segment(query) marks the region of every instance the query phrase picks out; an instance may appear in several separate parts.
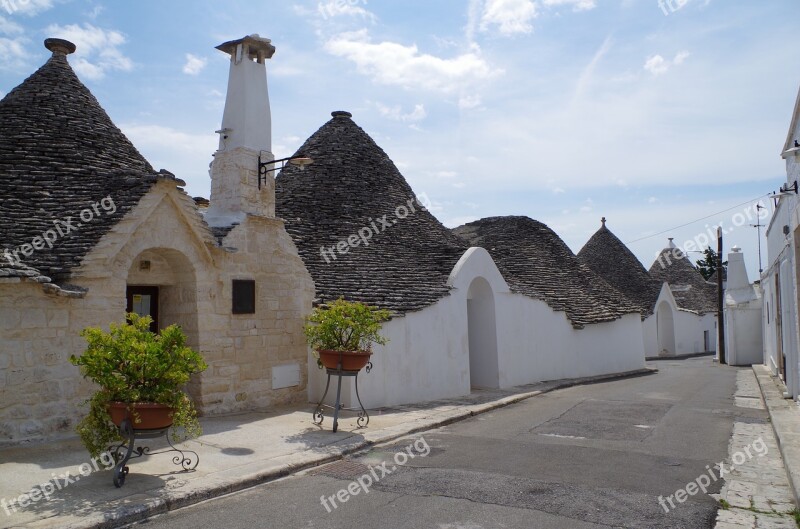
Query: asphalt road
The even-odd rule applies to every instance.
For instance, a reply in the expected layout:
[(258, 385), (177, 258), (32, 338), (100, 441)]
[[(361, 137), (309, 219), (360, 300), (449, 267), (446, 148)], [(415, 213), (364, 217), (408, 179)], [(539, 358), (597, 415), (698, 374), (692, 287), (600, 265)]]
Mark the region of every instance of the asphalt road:
[[(654, 362), (660, 373), (560, 390), (449, 426), (416, 435), (344, 461), (334, 463), (292, 477), (166, 514), (139, 524), (154, 528), (185, 529), (201, 527), (226, 528), (428, 528), (443, 529), (536, 528), (575, 529), (608, 527), (681, 529), (713, 527), (717, 502), (702, 492), (666, 513), (657, 499), (674, 494), (727, 456), (727, 447), (735, 416), (763, 420), (763, 411), (734, 408), (736, 368), (716, 366), (709, 357)], [(719, 492), (719, 480), (708, 492)]]

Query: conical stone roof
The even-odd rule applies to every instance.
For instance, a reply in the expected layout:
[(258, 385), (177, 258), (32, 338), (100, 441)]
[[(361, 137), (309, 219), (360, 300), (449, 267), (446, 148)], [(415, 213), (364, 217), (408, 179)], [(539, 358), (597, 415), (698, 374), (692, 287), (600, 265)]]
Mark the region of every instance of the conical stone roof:
[(622, 241), (607, 228), (604, 217), (601, 227), (589, 240), (577, 254), (578, 259), (595, 273), (623, 294), (630, 301), (640, 308), (643, 319), (652, 314), (663, 283), (653, 279), (641, 263)]
[[(82, 84), (68, 63), (66, 56), (75, 46), (56, 39), (47, 39), (46, 44), (54, 53), (44, 65), (0, 100), (0, 243), (0, 258), (9, 262), (8, 256), (47, 235), (55, 240), (27, 256), (19, 251), (15, 254), (22, 263), (57, 281), (64, 280), (102, 236), (134, 206), (160, 176), (155, 171), (111, 120), (87, 87)], [(19, 265), (4, 270), (9, 274), (26, 269)], [(104, 209), (96, 203), (109, 196)]]
[(460, 226), (453, 231), (472, 245), (483, 247), (489, 252), (512, 290), (547, 303), (553, 310), (564, 311), (575, 328), (582, 328), (589, 324), (613, 321), (629, 313), (638, 313), (640, 309), (627, 300), (623, 295), (593, 273), (589, 268), (582, 264), (556, 233), (544, 224), (524, 216), (504, 216), (487, 218)]
[(466, 244), (455, 236), (415, 200), (415, 194), (388, 155), (351, 118), (348, 112), (334, 112), (333, 117), (306, 141), (294, 155), (313, 158), (313, 164), (303, 169), (289, 165), (276, 178), (276, 214), (286, 220), (286, 227), (315, 282), (317, 302), (325, 302), (342, 297), (349, 300), (361, 301), (400, 313), (419, 310), (437, 301), (450, 292), (446, 282), (452, 269), (467, 248)]
[(649, 270), (650, 276), (662, 282), (667, 282), (679, 307), (688, 310), (701, 314), (717, 311), (717, 302), (716, 285), (707, 282), (685, 254), (678, 247), (666, 247), (660, 253)]

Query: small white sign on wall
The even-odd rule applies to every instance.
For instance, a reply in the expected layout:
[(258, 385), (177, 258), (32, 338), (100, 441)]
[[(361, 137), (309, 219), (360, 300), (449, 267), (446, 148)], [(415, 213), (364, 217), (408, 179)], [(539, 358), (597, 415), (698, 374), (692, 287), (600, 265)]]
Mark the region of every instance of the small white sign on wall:
[(272, 389), (278, 389), (296, 386), (300, 385), (300, 365), (296, 363), (290, 364), (272, 367)]

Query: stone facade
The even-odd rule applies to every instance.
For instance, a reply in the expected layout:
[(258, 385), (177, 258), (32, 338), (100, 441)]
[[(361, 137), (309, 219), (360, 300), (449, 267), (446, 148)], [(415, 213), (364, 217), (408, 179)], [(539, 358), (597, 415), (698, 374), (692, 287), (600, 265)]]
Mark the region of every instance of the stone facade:
[[(199, 350), (210, 366), (191, 383), (190, 392), (204, 415), (261, 409), (278, 404), (306, 401), (307, 351), (302, 331), (303, 319), (311, 307), (314, 285), (280, 219), (251, 215), (227, 234), (222, 249), (215, 244), (191, 199), (171, 182), (159, 182), (121, 222), (105, 235), (73, 275), (72, 281), (88, 290), (83, 297), (67, 297), (47, 294), (39, 283), (17, 279), (0, 279), (0, 417), (0, 442), (15, 442), (72, 433), (73, 426), (84, 412), (80, 405), (94, 389), (68, 361), (71, 354), (80, 355), (86, 344), (78, 333), (87, 326), (105, 327), (124, 318), (126, 286), (133, 285), (159, 286), (161, 328), (177, 322), (189, 337), (189, 345)], [(251, 279), (256, 281), (256, 314), (231, 315), (232, 279)], [(271, 384), (273, 367), (297, 364), (301, 377), (298, 385), (273, 391)], [(146, 271), (139, 265), (145, 260), (150, 265)]]

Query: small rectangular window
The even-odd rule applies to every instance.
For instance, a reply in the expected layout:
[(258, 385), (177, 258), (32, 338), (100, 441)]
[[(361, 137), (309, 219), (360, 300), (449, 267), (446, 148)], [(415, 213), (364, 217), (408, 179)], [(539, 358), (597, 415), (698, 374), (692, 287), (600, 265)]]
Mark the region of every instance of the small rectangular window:
[(255, 314), (255, 280), (233, 280), (232, 285), (232, 314)]

